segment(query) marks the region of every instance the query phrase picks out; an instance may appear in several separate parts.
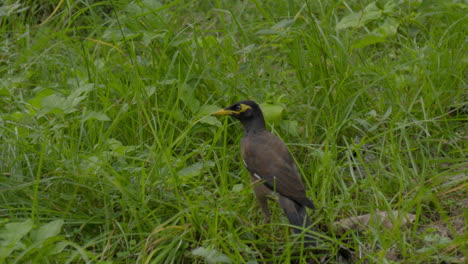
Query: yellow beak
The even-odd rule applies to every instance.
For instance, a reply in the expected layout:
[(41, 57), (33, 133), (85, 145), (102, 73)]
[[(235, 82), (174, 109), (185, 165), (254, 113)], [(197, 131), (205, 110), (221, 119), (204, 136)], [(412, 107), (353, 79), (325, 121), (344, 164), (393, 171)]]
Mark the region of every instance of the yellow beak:
[(216, 116), (226, 115), (230, 115), (234, 113), (235, 113), (235, 112), (231, 110), (222, 109), (216, 112), (210, 114)]

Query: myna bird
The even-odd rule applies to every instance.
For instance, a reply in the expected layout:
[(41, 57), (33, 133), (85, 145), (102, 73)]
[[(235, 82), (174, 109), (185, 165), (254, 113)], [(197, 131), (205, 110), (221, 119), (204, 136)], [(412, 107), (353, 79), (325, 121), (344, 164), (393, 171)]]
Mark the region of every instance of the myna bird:
[[(230, 115), (240, 120), (244, 127), (244, 135), (241, 141), (241, 149), (243, 162), (250, 174), (255, 194), (261, 209), (265, 216), (265, 223), (270, 221), (271, 213), (268, 207), (267, 200), (273, 196), (277, 196), (280, 206), (283, 210), (291, 224), (295, 226), (307, 228), (311, 224), (305, 208), (315, 209), (312, 201), (306, 197), (305, 187), (302, 182), (301, 177), (291, 154), (288, 150), (284, 142), (278, 137), (267, 131), (264, 118), (261, 110), (258, 104), (253, 101), (246, 100), (234, 104), (226, 108), (220, 110), (212, 114), (217, 116), (222, 115)], [(306, 239), (309, 243), (314, 240), (313, 235), (307, 235)], [(294, 233), (301, 233), (301, 228), (294, 228)]]

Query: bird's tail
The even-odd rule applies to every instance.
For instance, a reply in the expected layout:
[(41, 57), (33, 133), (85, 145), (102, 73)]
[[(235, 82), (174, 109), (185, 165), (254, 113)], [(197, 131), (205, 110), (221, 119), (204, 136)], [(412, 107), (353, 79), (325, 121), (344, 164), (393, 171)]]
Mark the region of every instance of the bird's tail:
[(279, 200), (279, 205), (283, 210), (289, 220), (290, 224), (298, 227), (293, 227), (294, 233), (299, 234), (304, 233), (304, 246), (315, 246), (317, 240), (315, 235), (307, 230), (303, 230), (308, 228), (311, 224), (310, 218), (307, 214), (305, 206), (301, 205), (290, 199), (286, 197), (280, 195)]

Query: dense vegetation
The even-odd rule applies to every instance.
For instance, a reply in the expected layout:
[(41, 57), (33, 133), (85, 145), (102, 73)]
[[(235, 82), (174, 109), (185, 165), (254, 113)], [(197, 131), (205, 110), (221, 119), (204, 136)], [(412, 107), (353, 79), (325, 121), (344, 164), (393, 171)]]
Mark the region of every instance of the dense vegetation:
[[(467, 4), (463, 0), (317, 1), (232, 1), (171, 1), (5, 0), (0, 6), (0, 263), (259, 263), (268, 262), (283, 263), (327, 256), (331, 264), (340, 260), (335, 257), (339, 248), (350, 248), (356, 263), (463, 263), (468, 255), (467, 140)], [(242, 99), (252, 99), (262, 104), (270, 129), (286, 142), (296, 159), (311, 198), (319, 208), (311, 214), (321, 242), (315, 251), (297, 246), (281, 211), (276, 205), (271, 225), (263, 223), (238, 151), (241, 125), (234, 120), (209, 116), (210, 112)], [(390, 213), (391, 228), (373, 220), (363, 228), (337, 232), (332, 224), (339, 220), (381, 211)]]

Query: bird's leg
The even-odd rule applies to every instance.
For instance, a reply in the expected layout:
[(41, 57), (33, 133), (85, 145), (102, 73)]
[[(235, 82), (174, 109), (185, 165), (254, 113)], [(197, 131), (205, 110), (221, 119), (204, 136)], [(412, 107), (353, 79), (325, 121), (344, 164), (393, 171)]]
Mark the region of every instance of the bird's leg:
[(251, 177), (252, 181), (254, 185), (253, 187), (255, 195), (257, 199), (257, 201), (264, 215), (264, 222), (269, 224), (271, 216), (271, 212), (268, 207), (268, 199), (270, 199), (271, 191), (264, 185), (259, 181), (253, 177)]
[(265, 196), (261, 198), (257, 197), (258, 202), (261, 209), (264, 215), (264, 222), (265, 224), (270, 223), (271, 213), (271, 212), (268, 207), (268, 200), (266, 196)]

